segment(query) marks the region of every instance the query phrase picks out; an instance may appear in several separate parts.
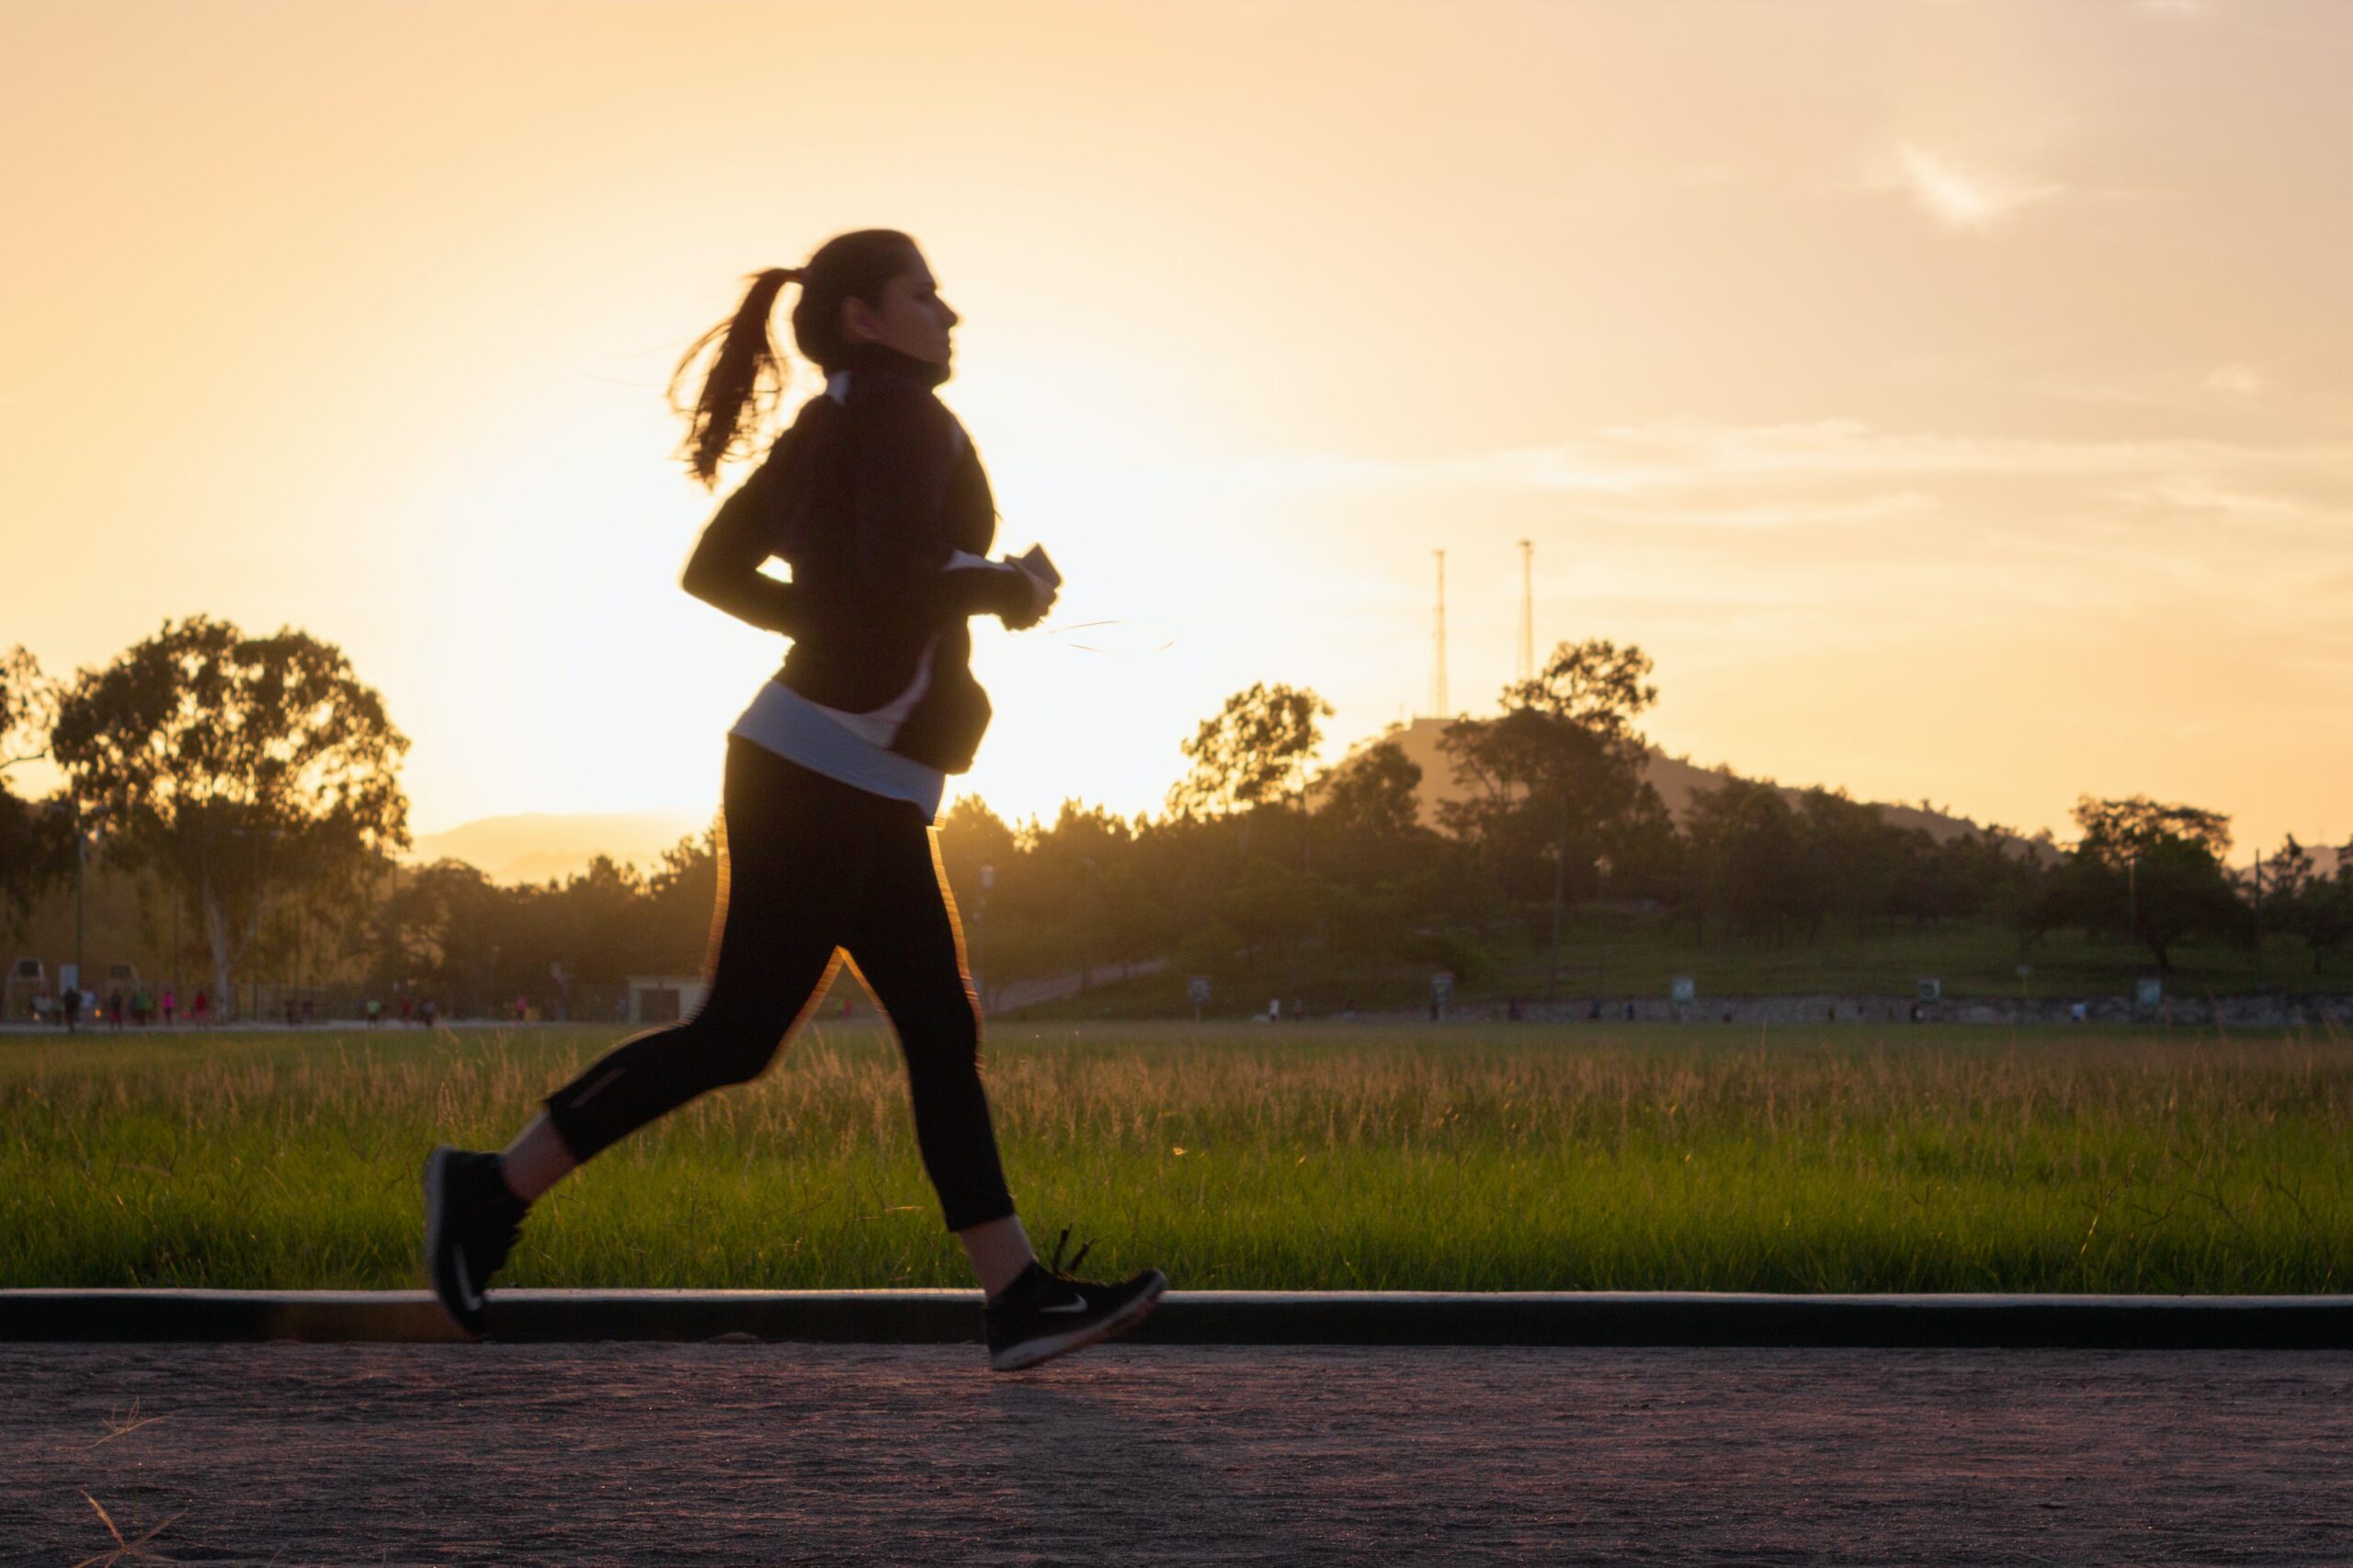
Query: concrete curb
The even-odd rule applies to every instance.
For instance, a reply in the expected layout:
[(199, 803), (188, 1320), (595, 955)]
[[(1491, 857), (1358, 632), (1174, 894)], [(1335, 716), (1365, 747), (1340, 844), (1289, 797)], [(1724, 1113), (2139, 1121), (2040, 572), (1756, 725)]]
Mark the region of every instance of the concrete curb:
[[(2173, 1349), (2353, 1349), (2353, 1296), (1790, 1295), (1711, 1292), (1473, 1293), (1171, 1292), (1132, 1340), (1156, 1344), (1597, 1346), (1787, 1346)], [(504, 1290), (492, 1295), (493, 1337), (503, 1342), (675, 1341), (787, 1341), (881, 1344), (977, 1342), (979, 1294), (970, 1290), (730, 1291)], [(449, 1342), (459, 1338), (426, 1291), (253, 1291), (36, 1289), (0, 1291), (0, 1342)]]

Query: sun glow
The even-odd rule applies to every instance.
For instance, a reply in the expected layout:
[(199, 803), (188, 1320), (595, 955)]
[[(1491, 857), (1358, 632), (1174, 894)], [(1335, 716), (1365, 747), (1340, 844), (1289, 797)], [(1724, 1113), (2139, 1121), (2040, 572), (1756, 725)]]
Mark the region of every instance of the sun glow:
[(1416, 707), (1427, 687), (1430, 549), (1449, 551), (1449, 658), (1461, 707), (1484, 710), (1515, 662), (1518, 539), (1535, 540), (1537, 640), (1607, 634), (1651, 652), (1664, 693), (1651, 733), (1672, 752), (1887, 800), (1933, 794), (1984, 819), (2060, 826), (2075, 794), (2145, 791), (2233, 812), (2245, 842), (2353, 833), (2333, 780), (2353, 762), (2340, 710), (2353, 659), (2338, 629), (2353, 387), (2343, 290), (2353, 106), (2323, 65), (2353, 41), (2353, 14), (2314, 7), (2254, 28), (2222, 6), (1821, 8), (1819, 27), (1743, 8), (1521, 6), (910, 6), (877, 114), (867, 6), (265, 7), (226, 4), (14, 11), (5, 58), (57, 62), (0, 94), (0, 197), (17, 222), (0, 301), (0, 492), (11, 565), (58, 590), (12, 595), (7, 631), (58, 673), (102, 662), (171, 615), (301, 626), (344, 647), (415, 743), (405, 774), (421, 831), (506, 812), (710, 811), (727, 728), (782, 649), (679, 593), (676, 573), (715, 501), (683, 478), (661, 389), (677, 355), (757, 267), (797, 261), (832, 231), (884, 222), (917, 233), (962, 324), (947, 397), (988, 461), (1008, 550), (1044, 542), (1069, 579), (1059, 618), (1165, 630), (1168, 649), (1131, 658), (984, 626), (975, 662), (999, 715), (965, 790), (1017, 818), (1076, 799), (1155, 808), (1199, 718), (1255, 680), (1315, 687), (1333, 701), (1332, 752)]

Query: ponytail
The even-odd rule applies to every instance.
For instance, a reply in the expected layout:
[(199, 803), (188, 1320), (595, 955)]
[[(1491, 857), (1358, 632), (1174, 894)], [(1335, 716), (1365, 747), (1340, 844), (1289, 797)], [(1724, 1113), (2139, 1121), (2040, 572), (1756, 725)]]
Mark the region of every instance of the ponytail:
[[(801, 276), (794, 269), (769, 268), (753, 276), (743, 301), (732, 317), (698, 337), (679, 362), (668, 388), (672, 410), (689, 420), (679, 451), (693, 475), (708, 488), (714, 483), (721, 462), (747, 447), (773, 408), (782, 388), (782, 362), (769, 328), (769, 318), (782, 288)], [(678, 392), (695, 362), (717, 346), (697, 402), (690, 410), (679, 405)]]
[[(829, 374), (843, 362), (847, 347), (840, 333), (841, 301), (853, 296), (879, 307), (888, 279), (909, 267), (919, 255), (913, 238), (899, 231), (864, 230), (835, 236), (820, 247), (802, 268), (769, 268), (754, 275), (733, 316), (698, 337), (679, 362), (667, 389), (671, 409), (689, 423), (678, 454), (706, 489), (714, 485), (720, 466), (730, 458), (748, 455), (784, 388), (784, 365), (769, 327), (777, 300), (787, 282), (803, 286), (791, 315), (796, 343), (802, 354)], [(681, 404), (678, 392), (704, 356), (710, 356), (699, 394), (690, 409)]]

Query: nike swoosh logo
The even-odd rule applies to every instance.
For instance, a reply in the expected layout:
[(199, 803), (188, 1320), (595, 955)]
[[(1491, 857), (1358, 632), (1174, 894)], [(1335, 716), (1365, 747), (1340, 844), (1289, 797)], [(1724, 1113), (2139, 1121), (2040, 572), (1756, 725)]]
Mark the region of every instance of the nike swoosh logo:
[(463, 1254), (461, 1250), (452, 1257), (459, 1294), (461, 1301), (469, 1311), (479, 1310), (483, 1304), (482, 1299), (472, 1289), (467, 1270)]
[(1082, 1312), (1088, 1310), (1088, 1303), (1082, 1299), (1073, 1302), (1057, 1306), (1045, 1306), (1039, 1309), (1041, 1314), (1048, 1313), (1066, 1313)]

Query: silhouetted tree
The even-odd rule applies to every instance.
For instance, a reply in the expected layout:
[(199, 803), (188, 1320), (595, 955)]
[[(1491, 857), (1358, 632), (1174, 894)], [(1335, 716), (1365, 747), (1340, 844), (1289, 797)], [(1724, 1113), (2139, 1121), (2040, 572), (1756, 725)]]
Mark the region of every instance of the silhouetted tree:
[(2221, 861), (2230, 844), (2227, 815), (2200, 808), (2154, 802), (2143, 796), (2105, 800), (2084, 796), (2072, 812), (2082, 835), (2066, 862), (2046, 882), (2046, 924), (2076, 926), (2093, 933), (2120, 932), (2150, 949), (2160, 969), (2170, 969), (2171, 949), (2184, 940), (2203, 936), (2231, 939), (2242, 934), (2245, 913)]
[(1321, 821), (1328, 831), (1338, 834), (1360, 834), (1376, 838), (1398, 839), (1411, 835), (1419, 828), (1417, 792), (1423, 772), (1394, 742), (1386, 741), (1363, 748), (1322, 779)]
[(1656, 688), (1644, 680), (1652, 664), (1640, 649), (1595, 640), (1560, 644), (1536, 679), (1504, 688), (1499, 719), (1459, 721), (1447, 728), (1439, 741), (1467, 797), (1443, 803), (1439, 814), (1448, 830), (1479, 846), (1484, 877), (1540, 926), (1557, 915), (1561, 903), (1599, 891), (1598, 863), (1649, 815), (1656, 797), (1641, 774), (1647, 749), (1632, 721), (1656, 699)]
[(62, 794), (43, 802), (22, 799), (11, 789), (9, 770), (49, 756), (59, 693), (29, 651), (18, 644), (0, 657), (0, 908), (19, 918), (48, 886), (71, 873), (74, 864), (70, 804)]
[(1633, 719), (1655, 704), (1658, 687), (1648, 680), (1654, 662), (1636, 645), (1620, 649), (1608, 638), (1558, 643), (1544, 666), (1532, 680), (1506, 686), (1502, 700), (1506, 709), (1526, 708), (1550, 713), (1600, 739), (1633, 752), (1639, 760), (1643, 743), (1633, 728)]
[(84, 671), (61, 700), (53, 749), (85, 812), (103, 815), (111, 855), (131, 869), (153, 871), (196, 914), (212, 956), (216, 994), (225, 997), (262, 884), (358, 915), (358, 890), (389, 848), (405, 846), (407, 801), (397, 782), (398, 759), (409, 743), (390, 722), (379, 693), (358, 679), (342, 651), (297, 630), (249, 638), (232, 624), (199, 616), (169, 624), (98, 671)]
[(1311, 689), (1259, 683), (1229, 698), (1219, 714), (1202, 722), (1194, 737), (1181, 744), (1182, 753), (1192, 764), (1191, 771), (1169, 791), (1170, 809), (1183, 814), (1221, 813), (1281, 801), (1302, 790), (1307, 766), (1322, 738), (1316, 720), (1332, 715), (1333, 708)]
[(1800, 820), (1778, 790), (1771, 784), (1733, 778), (1715, 789), (1695, 794), (1686, 812), (1690, 877), (1686, 903), (1703, 932), (1711, 918), (1744, 935), (1781, 938), (1791, 923), (1805, 918), (1818, 895), (1805, 863)]

